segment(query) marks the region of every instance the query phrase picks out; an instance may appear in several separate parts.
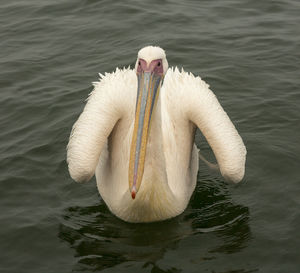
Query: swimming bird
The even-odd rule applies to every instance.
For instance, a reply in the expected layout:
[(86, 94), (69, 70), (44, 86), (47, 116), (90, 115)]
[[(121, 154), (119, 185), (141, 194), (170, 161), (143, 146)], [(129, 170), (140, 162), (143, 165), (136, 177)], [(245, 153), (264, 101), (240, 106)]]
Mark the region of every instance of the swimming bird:
[(100, 74), (100, 81), (96, 82), (83, 111), (73, 127), (67, 148), (67, 159), (70, 175), (75, 181), (82, 182), (90, 180), (95, 173), (99, 193), (111, 212), (127, 222), (153, 222), (175, 217), (184, 211), (195, 188), (199, 162), (198, 149), (194, 142), (196, 128), (199, 128), (211, 147), (216, 158), (220, 172), (225, 179), (237, 183), (242, 180), (245, 170), (246, 149), (242, 140), (235, 127), (209, 87), (202, 79), (177, 68), (169, 68), (165, 52), (161, 47), (147, 46), (139, 51), (134, 69), (127, 68), (117, 69), (111, 73)]

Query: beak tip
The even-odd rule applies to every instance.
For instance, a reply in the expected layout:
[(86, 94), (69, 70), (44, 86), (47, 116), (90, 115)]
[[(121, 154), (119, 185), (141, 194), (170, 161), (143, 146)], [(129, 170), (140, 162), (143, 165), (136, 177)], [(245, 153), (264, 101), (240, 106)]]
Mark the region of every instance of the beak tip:
[(133, 200), (135, 199), (137, 192), (136, 188), (134, 185), (131, 189), (131, 196)]
[(136, 191), (134, 190), (132, 190), (131, 195), (132, 199), (134, 200), (136, 196)]

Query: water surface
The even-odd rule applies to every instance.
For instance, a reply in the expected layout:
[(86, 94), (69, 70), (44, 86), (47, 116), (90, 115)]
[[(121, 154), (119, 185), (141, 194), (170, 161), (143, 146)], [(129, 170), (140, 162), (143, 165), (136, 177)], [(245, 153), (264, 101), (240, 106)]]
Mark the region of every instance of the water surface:
[[(51, 1), (23, 0), (14, 1), (2, 0), (0, 8), (0, 129), (0, 208), (0, 272), (166, 272), (170, 273), (185, 272), (243, 273), (254, 272), (299, 272), (300, 264), (299, 247), (300, 209), (299, 167), (300, 111), (299, 78), (300, 58), (300, 5), (298, 0), (250, 1), (229, 0), (219, 1), (135, 1), (55, 0)], [(229, 185), (218, 175), (210, 173), (205, 166), (200, 165), (197, 188), (186, 211), (172, 220), (150, 224), (128, 224), (118, 219), (109, 212), (98, 193), (94, 178), (87, 184), (77, 184), (70, 179), (67, 169), (65, 148), (71, 128), (84, 106), (84, 101), (92, 89), (91, 82), (96, 81), (98, 72), (108, 72), (120, 67), (134, 64), (137, 51), (147, 44), (159, 45), (166, 50), (170, 66), (179, 66), (202, 77), (211, 87), (243, 137), (248, 151), (245, 180), (237, 186)], [(199, 132), (195, 141), (207, 157), (213, 160), (211, 150)]]

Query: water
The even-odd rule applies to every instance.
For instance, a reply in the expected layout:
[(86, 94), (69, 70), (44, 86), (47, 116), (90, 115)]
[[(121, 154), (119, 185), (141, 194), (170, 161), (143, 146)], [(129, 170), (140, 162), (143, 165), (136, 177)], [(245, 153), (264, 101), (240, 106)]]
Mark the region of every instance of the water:
[[(300, 218), (299, 156), (300, 150), (299, 94), (300, 44), (300, 5), (298, 0), (252, 1), (227, 0), (223, 1), (132, 1), (58, 0), (48, 1), (22, 0), (14, 1), (2, 0), (0, 8), (0, 129), (0, 208), (0, 272), (173, 272), (242, 272), (300, 272), (299, 238)], [(96, 81), (98, 72), (108, 72), (120, 67), (134, 64), (138, 49), (149, 44), (159, 45), (165, 49), (171, 66), (178, 65), (200, 76), (208, 82), (242, 135), (248, 151), (245, 180), (237, 186), (229, 185), (220, 177), (209, 172), (204, 165), (200, 165), (197, 188), (187, 209), (183, 214), (169, 221), (151, 224), (126, 224), (110, 213), (101, 199), (96, 188), (95, 179), (84, 185), (73, 182), (67, 171), (65, 148), (71, 128), (84, 106), (84, 101), (91, 90), (91, 82)], [(207, 157), (213, 158), (207, 144), (198, 133), (196, 141)]]

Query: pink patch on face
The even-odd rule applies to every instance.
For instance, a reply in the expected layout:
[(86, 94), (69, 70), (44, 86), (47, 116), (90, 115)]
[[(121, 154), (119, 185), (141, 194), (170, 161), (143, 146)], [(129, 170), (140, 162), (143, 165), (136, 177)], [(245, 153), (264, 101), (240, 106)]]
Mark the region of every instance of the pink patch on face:
[(149, 72), (163, 76), (163, 70), (162, 59), (159, 59), (151, 61), (152, 62), (148, 65), (146, 61), (142, 59), (139, 59), (138, 62), (137, 73), (139, 74), (142, 72)]

